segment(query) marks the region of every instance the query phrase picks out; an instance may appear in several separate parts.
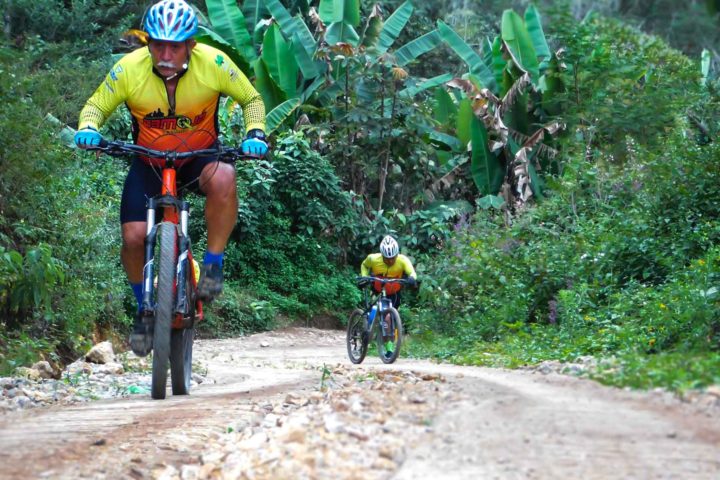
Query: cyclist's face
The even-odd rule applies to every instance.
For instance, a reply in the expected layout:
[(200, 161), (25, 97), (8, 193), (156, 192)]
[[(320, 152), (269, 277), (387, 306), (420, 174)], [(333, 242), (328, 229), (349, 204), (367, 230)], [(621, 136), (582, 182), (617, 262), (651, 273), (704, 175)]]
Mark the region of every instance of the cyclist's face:
[(149, 44), (149, 48), (152, 58), (153, 64), (160, 74), (167, 77), (184, 69), (183, 65), (187, 64), (189, 53), (195, 44), (195, 40), (189, 40), (182, 42), (177, 42), (154, 40), (150, 40)]
[(390, 266), (394, 265), (396, 261), (397, 257), (396, 255), (395, 257), (387, 258), (388, 257), (383, 257), (383, 261), (385, 265)]

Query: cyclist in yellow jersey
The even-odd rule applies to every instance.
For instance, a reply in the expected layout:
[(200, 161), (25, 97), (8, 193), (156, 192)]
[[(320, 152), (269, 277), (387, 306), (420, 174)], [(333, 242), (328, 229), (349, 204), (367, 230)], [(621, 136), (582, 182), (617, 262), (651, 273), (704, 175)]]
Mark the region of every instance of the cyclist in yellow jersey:
[[(410, 259), (406, 256), (399, 253), (399, 246), (396, 240), (392, 236), (388, 235), (383, 238), (380, 245), (380, 253), (376, 253), (368, 255), (361, 265), (361, 269), (360, 276), (365, 277), (371, 274), (376, 277), (387, 278), (406, 278), (412, 288), (418, 288), (417, 275)], [(401, 302), (400, 290), (402, 289), (402, 285), (398, 284), (389, 283), (385, 285), (385, 290), (394, 307), (398, 308)], [(372, 288), (379, 293), (382, 289), (382, 285), (376, 281)], [(391, 321), (387, 314), (384, 321), (384, 331), (387, 331), (387, 322)], [(384, 338), (385, 342), (390, 338)]]
[[(148, 33), (149, 44), (126, 55), (117, 62), (81, 111), (75, 142), (81, 149), (99, 145), (103, 139), (98, 130), (115, 109), (123, 102), (131, 112), (133, 140), (139, 145), (158, 150), (188, 151), (212, 147), (217, 142), (217, 115), (220, 94), (230, 96), (242, 106), (247, 135), (242, 144), (243, 153), (261, 156), (268, 152), (265, 137), (265, 111), (262, 99), (242, 72), (222, 51), (196, 42), (193, 37), (198, 30), (198, 20), (191, 6), (183, 0), (162, 0), (150, 7), (144, 19), (144, 30)], [(207, 250), (201, 267), (198, 296), (208, 303), (222, 291), (222, 266), (225, 247), (236, 222), (238, 204), (234, 166), (207, 158), (198, 158), (178, 167), (178, 183), (206, 196)], [(144, 259), (144, 241), (146, 232), (145, 199), (160, 193), (161, 183), (149, 158), (135, 158), (125, 182), (121, 203), (122, 244), (121, 259), (138, 304), (142, 303), (142, 274)], [(137, 354), (148, 354), (139, 348), (151, 334), (138, 315), (130, 342)]]

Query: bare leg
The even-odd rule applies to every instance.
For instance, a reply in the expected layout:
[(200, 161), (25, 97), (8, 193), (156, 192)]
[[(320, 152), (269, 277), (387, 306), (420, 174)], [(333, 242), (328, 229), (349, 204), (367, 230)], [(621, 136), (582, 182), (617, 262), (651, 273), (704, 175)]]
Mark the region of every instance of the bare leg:
[(220, 253), (224, 251), (231, 233), (236, 223), (238, 204), (235, 171), (234, 167), (226, 163), (219, 162), (205, 165), (200, 177), (200, 184), (206, 196), (205, 215), (208, 232), (208, 250), (214, 253)]
[(146, 232), (146, 222), (127, 222), (122, 225), (122, 237), (121, 260), (130, 283), (141, 283), (143, 279), (144, 253), (144, 243)]

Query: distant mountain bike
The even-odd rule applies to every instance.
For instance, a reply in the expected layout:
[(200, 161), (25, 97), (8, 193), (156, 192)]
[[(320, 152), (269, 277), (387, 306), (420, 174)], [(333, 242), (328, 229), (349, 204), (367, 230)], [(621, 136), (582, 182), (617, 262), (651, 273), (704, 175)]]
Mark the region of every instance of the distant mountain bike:
[[(178, 162), (189, 158), (212, 157), (231, 163), (244, 156), (239, 148), (215, 148), (184, 152), (154, 150), (130, 143), (103, 141), (99, 147), (89, 148), (111, 156), (122, 157), (144, 156), (160, 162), (161, 166), (162, 190), (159, 196), (147, 200), (147, 231), (145, 241), (145, 260), (143, 274), (143, 299), (141, 309), (143, 317), (154, 317), (153, 341), (152, 380), (151, 395), (153, 399), (164, 399), (166, 395), (167, 375), (169, 362), (173, 395), (188, 395), (190, 390), (194, 333), (194, 324), (203, 318), (202, 303), (197, 297), (197, 280), (193, 272), (193, 258), (188, 230), (189, 216), (189, 205), (179, 192), (176, 180)], [(162, 221), (156, 224), (156, 213), (158, 208), (162, 208)], [(155, 286), (154, 265), (156, 257), (158, 265), (157, 286)]]
[[(393, 283), (408, 285), (408, 281), (404, 279), (399, 279), (372, 277), (358, 277), (358, 285), (363, 287), (363, 308), (356, 308), (350, 315), (346, 334), (347, 352), (352, 363), (361, 364), (367, 355), (370, 339), (375, 338), (377, 343), (378, 354), (383, 363), (391, 364), (398, 358), (403, 340), (402, 327), (402, 322), (399, 314), (386, 294), (385, 285)], [(378, 282), (382, 287), (380, 294), (369, 294), (368, 291), (373, 282)]]

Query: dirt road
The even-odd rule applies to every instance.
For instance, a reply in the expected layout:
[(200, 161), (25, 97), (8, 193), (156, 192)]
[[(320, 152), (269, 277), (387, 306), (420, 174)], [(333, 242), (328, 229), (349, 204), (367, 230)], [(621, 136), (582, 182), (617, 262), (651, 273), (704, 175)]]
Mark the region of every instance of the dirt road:
[(291, 329), (238, 339), (197, 342), (196, 357), (210, 380), (194, 388), (191, 396), (158, 401), (139, 396), (72, 406), (59, 406), (8, 413), (0, 417), (0, 478), (113, 478), (382, 479), (557, 479), (561, 478), (676, 479), (720, 479), (720, 413), (717, 409), (701, 410), (666, 395), (625, 391), (566, 376), (442, 365), (402, 358), (390, 368), (369, 356), (360, 368), (347, 361), (342, 332), (307, 329)]

